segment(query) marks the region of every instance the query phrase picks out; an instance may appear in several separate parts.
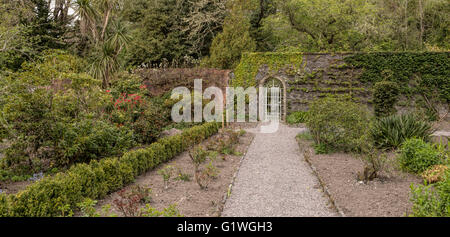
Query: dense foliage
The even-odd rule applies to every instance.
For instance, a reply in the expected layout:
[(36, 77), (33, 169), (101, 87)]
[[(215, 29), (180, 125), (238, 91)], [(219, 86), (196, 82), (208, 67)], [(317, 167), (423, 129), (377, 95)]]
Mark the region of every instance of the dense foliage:
[(449, 53), (437, 53), (429, 52), (425, 53), (413, 52), (406, 52), (404, 53), (361, 53), (345, 58), (346, 62), (352, 65), (356, 68), (363, 68), (364, 72), (359, 79), (363, 82), (376, 83), (384, 80), (397, 82), (398, 83), (401, 94), (411, 97), (418, 94), (425, 96), (430, 100), (435, 98), (448, 103), (450, 100), (450, 78), (447, 76), (450, 74)]
[(162, 139), (157, 142), (153, 143), (147, 148), (130, 151), (119, 158), (106, 158), (99, 161), (94, 160), (87, 164), (79, 164), (71, 167), (67, 172), (59, 173), (54, 176), (45, 178), (29, 186), (24, 190), (15, 195), (7, 195), (0, 194), (0, 216), (66, 216), (71, 214), (78, 203), (82, 202), (85, 198), (99, 199), (133, 181), (135, 177), (167, 161), (188, 148), (199, 143), (205, 139), (218, 131), (218, 124), (214, 123), (208, 123), (203, 125), (191, 128), (182, 133), (171, 137)]
[(85, 64), (82, 59), (57, 51), (48, 51), (41, 63), (25, 63), (21, 71), (11, 74), (1, 81), (3, 90), (0, 100), (1, 106), (1, 122), (4, 132), (4, 138), (8, 139), (9, 146), (5, 150), (5, 159), (2, 159), (2, 165), (21, 172), (34, 172), (53, 167), (65, 165), (80, 161), (88, 161), (93, 158), (114, 155), (134, 145), (132, 131), (123, 129), (101, 120), (106, 109), (109, 96), (104, 93), (100, 87), (100, 82), (87, 75), (82, 69)]
[(93, 67), (91, 72), (106, 85), (118, 69), (133, 66), (173, 63), (177, 65), (190, 65), (205, 57), (204, 65), (228, 68), (234, 67), (239, 60), (241, 53), (246, 51), (279, 52), (303, 51), (308, 52), (341, 51), (394, 51), (421, 50), (444, 51), (449, 49), (448, 18), (449, 6), (447, 0), (366, 0), (320, 0), (316, 1), (296, 0), (156, 0), (25, 0), (19, 1), (0, 0), (0, 69), (18, 70), (23, 62), (39, 58), (41, 52), (48, 49), (68, 49), (79, 55), (86, 56)]
[(436, 184), (432, 185), (419, 185), (417, 186), (411, 185), (412, 195), (411, 200), (413, 203), (412, 211), (412, 215), (416, 217), (450, 217), (450, 170), (447, 170), (444, 177), (444, 180)]
[(396, 111), (395, 107), (395, 103), (398, 101), (399, 93), (398, 85), (394, 82), (388, 81), (383, 81), (375, 83), (374, 88), (373, 96), (374, 108), (375, 115), (378, 117), (383, 117), (391, 115), (395, 113)]
[(1, 152), (6, 156), (1, 160), (0, 167), (4, 170), (8, 170), (18, 175), (31, 174), (56, 168), (63, 168), (75, 163), (84, 162), (109, 156), (117, 155), (139, 144), (148, 144), (156, 140), (164, 126), (168, 125), (170, 109), (164, 106), (164, 100), (151, 100), (148, 96), (148, 90), (142, 83), (140, 78), (126, 73), (119, 74), (109, 90), (101, 89), (101, 81), (89, 76), (85, 71), (86, 62), (80, 58), (62, 51), (51, 50), (44, 53), (41, 60), (34, 63), (24, 63), (20, 71), (11, 73), (0, 82), (2, 86), (0, 119), (2, 139), (7, 140), (5, 149)]
[(416, 138), (412, 138), (406, 140), (402, 145), (400, 150), (400, 154), (399, 161), (402, 168), (409, 172), (418, 173), (422, 173), (428, 168), (434, 165), (440, 164), (444, 162), (444, 158), (442, 154), (430, 144), (425, 142), (421, 139)]
[(216, 36), (213, 41), (210, 52), (210, 56), (206, 60), (206, 65), (216, 68), (235, 68), (243, 52), (253, 52), (256, 48), (256, 42), (252, 39), (249, 31), (251, 26), (249, 19), (241, 13), (244, 9), (238, 8), (243, 6), (238, 6), (233, 8), (230, 15), (225, 19), (223, 31)]
[(297, 111), (290, 113), (286, 118), (286, 122), (289, 124), (294, 124), (305, 123), (307, 119), (307, 116), (308, 112), (304, 111)]
[(365, 143), (368, 137), (367, 130), (370, 118), (367, 108), (345, 98), (340, 98), (327, 97), (323, 98), (317, 99), (310, 103), (307, 120), (307, 126), (316, 144), (320, 146), (337, 150), (350, 151), (358, 151), (363, 143)]

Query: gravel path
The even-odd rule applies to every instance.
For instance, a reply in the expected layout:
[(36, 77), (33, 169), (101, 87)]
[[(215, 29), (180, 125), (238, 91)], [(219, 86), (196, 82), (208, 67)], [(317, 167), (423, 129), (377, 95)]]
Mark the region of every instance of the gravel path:
[(309, 166), (304, 160), (301, 154), (295, 136), (304, 129), (300, 128), (292, 128), (281, 124), (279, 130), (275, 133), (258, 133), (258, 128), (254, 129), (248, 129), (248, 132), (254, 132), (256, 136), (249, 148), (240, 169), (233, 186), (231, 195), (225, 204), (222, 216), (266, 217), (267, 216), (283, 217), (298, 216), (334, 216), (338, 215), (328, 206), (328, 200), (320, 188), (319, 182)]

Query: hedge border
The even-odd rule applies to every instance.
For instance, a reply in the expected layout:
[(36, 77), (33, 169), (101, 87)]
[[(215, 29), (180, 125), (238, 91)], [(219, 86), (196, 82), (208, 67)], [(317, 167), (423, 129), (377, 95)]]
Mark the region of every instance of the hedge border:
[(56, 174), (55, 176), (47, 177), (29, 186), (25, 190), (13, 195), (0, 194), (0, 217), (5, 216), (28, 217), (40, 217), (69, 216), (76, 208), (76, 204), (81, 202), (84, 198), (99, 199), (104, 197), (109, 193), (113, 192), (134, 181), (137, 176), (155, 168), (160, 164), (169, 160), (186, 150), (190, 147), (201, 142), (207, 138), (218, 132), (219, 124), (215, 123), (205, 123), (205, 124), (193, 127), (184, 131), (180, 134), (161, 139), (145, 148), (126, 152), (123, 156), (91, 161), (89, 164), (78, 164), (71, 167), (68, 171)]

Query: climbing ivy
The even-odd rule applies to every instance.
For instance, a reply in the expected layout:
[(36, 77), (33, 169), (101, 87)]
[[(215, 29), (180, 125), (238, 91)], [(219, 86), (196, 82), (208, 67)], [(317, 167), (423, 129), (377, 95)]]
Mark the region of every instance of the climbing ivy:
[(431, 96), (436, 90), (439, 94), (440, 99), (446, 102), (450, 102), (450, 65), (449, 60), (450, 52), (383, 52), (381, 53), (359, 53), (345, 58), (345, 62), (357, 68), (363, 69), (363, 74), (358, 78), (362, 82), (374, 83), (385, 80), (397, 82), (400, 87), (400, 92), (405, 95), (423, 94)]
[(303, 53), (297, 52), (299, 53), (244, 53), (239, 64), (235, 69), (235, 77), (232, 82), (232, 86), (244, 86), (242, 87), (256, 86), (256, 82), (255, 78), (259, 70), (262, 66), (267, 65), (271, 73), (275, 74), (281, 70), (285, 70), (285, 72), (289, 74), (293, 74), (303, 66)]
[[(239, 64), (234, 70), (235, 76), (230, 85), (235, 86), (256, 86), (258, 71), (265, 67), (269, 68), (267, 75), (275, 75), (279, 74), (291, 76), (286, 85), (288, 93), (299, 93), (301, 98), (304, 93), (311, 94), (305, 97), (323, 97), (336, 94), (346, 94), (365, 103), (383, 105), (379, 109), (379, 115), (392, 113), (393, 104), (401, 105), (405, 101), (399, 98), (407, 97), (407, 101), (413, 101), (422, 109), (421, 101), (439, 101), (447, 103), (450, 101), (450, 76), (449, 52), (381, 52), (348, 54), (341, 60), (329, 59), (331, 64), (321, 68), (316, 68), (312, 65), (307, 65), (310, 70), (306, 70), (306, 58), (305, 53), (298, 52), (276, 53), (244, 53)], [(372, 100), (373, 87), (376, 83), (383, 81), (395, 82), (398, 86), (398, 90), (388, 92), (381, 88), (378, 94), (380, 98)], [(307, 99), (300, 101), (296, 99), (290, 99), (288, 104), (306, 104)], [(386, 98), (392, 96), (392, 101), (379, 100), (381, 97)], [(317, 55), (314, 61), (323, 55)], [(402, 106), (412, 105), (408, 103)], [(378, 86), (383, 87), (383, 83)], [(398, 97), (393, 94), (403, 96)]]
[(396, 111), (395, 107), (395, 103), (398, 101), (398, 97), (399, 91), (397, 83), (392, 81), (383, 81), (375, 83), (373, 91), (374, 109), (376, 117), (385, 117), (394, 114)]

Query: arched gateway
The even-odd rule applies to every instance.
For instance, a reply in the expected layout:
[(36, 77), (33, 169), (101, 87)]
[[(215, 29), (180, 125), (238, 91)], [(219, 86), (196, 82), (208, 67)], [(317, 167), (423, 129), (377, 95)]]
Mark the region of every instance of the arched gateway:
[(259, 96), (264, 96), (263, 100), (263, 104), (260, 108), (260, 110), (263, 110), (264, 118), (266, 120), (272, 120), (285, 121), (286, 117), (286, 84), (285, 80), (281, 77), (275, 76), (268, 76), (260, 80), (259, 87), (266, 89)]

